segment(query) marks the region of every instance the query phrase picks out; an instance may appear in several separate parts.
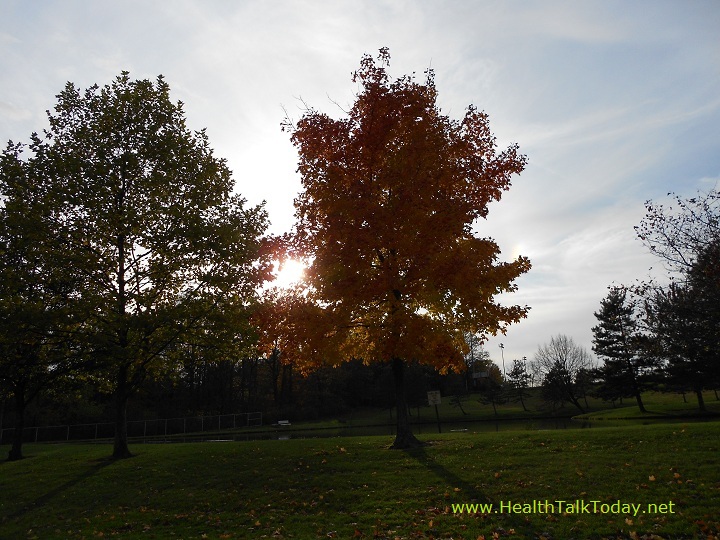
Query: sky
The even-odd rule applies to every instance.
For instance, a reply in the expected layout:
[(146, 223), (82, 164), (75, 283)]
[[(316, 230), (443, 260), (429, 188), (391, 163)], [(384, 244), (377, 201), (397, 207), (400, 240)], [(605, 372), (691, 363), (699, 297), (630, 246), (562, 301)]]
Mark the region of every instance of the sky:
[(182, 100), (190, 129), (205, 129), (216, 155), (227, 159), (239, 192), (253, 205), (266, 201), (273, 234), (290, 231), (294, 220), (293, 200), (301, 188), (296, 151), (279, 126), (287, 114), (297, 121), (306, 104), (337, 118), (351, 105), (358, 86), (350, 80), (363, 55), (387, 46), (391, 52), (390, 76), (398, 76), (434, 69), (439, 104), (444, 114), (459, 120), (470, 103), (487, 113), (500, 150), (516, 142), (530, 163), (499, 202), (492, 203), (488, 219), (477, 224), (478, 234), (496, 239), (506, 261), (525, 254), (532, 260), (532, 270), (517, 281), (518, 291), (501, 299), (503, 303), (531, 306), (528, 318), (487, 342), (486, 348), (498, 365), (524, 356), (531, 360), (540, 345), (563, 333), (591, 352), (594, 315), (609, 286), (646, 278), (650, 267), (662, 267), (635, 236), (634, 227), (643, 218), (645, 201), (668, 202), (668, 191), (688, 197), (720, 186), (720, 8), (718, 0), (531, 1), (415, 0), (176, 0), (170, 1), (0, 0), (0, 142), (27, 142), (31, 133), (46, 128), (46, 111), (69, 80), (80, 88), (108, 84), (125, 69), (136, 79), (166, 77), (173, 100)]

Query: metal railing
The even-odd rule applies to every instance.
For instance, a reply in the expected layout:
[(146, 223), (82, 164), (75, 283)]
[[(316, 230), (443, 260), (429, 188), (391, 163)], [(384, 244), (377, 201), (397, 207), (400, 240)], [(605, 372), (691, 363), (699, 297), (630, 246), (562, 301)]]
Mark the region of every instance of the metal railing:
[[(257, 412), (247, 413), (149, 420), (131, 421), (127, 422), (128, 438), (162, 437), (195, 433), (213, 432), (250, 427), (262, 426), (262, 412)], [(85, 424), (27, 427), (23, 430), (23, 441), (28, 443), (35, 442), (46, 442), (79, 441), (105, 439), (113, 438), (115, 433), (115, 423), (90, 423)], [(10, 444), (14, 433), (14, 428), (5, 428), (0, 431), (0, 444)]]

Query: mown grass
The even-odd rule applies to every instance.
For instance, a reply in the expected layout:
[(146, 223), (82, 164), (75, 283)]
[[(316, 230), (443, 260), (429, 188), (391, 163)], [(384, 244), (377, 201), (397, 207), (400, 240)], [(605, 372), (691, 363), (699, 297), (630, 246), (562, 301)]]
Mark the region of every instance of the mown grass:
[(699, 411), (696, 394), (686, 394), (687, 403), (680, 395), (660, 392), (648, 392), (643, 395), (643, 403), (646, 409), (645, 413), (641, 412), (634, 399), (626, 399), (624, 406), (592, 412), (587, 414), (577, 416), (576, 418), (592, 420), (646, 419), (659, 418), (672, 418), (677, 419), (687, 417), (710, 417), (720, 415), (720, 403), (713, 392), (704, 392), (706, 412)]
[[(530, 432), (424, 435), (430, 445), (413, 451), (388, 450), (390, 437), (365, 437), (254, 442), (134, 445), (135, 457), (119, 461), (106, 460), (111, 448), (103, 445), (28, 445), (24, 461), (0, 463), (0, 538), (309, 538), (452, 538), (456, 539), (499, 538), (637, 538), (654, 533), (655, 538), (712, 538), (720, 527), (716, 513), (720, 507), (720, 422)], [(453, 514), (452, 505), (472, 502), (521, 503), (559, 499), (643, 504), (673, 502), (675, 513), (631, 516), (623, 514)]]

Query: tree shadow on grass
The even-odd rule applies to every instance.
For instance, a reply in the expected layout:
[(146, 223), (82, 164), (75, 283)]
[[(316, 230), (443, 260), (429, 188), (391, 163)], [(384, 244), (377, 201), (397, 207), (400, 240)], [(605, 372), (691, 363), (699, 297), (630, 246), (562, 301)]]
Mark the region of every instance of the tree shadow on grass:
[(427, 452), (428, 446), (419, 447), (405, 450), (407, 454), (415, 459), (436, 476), (442, 479), (449, 485), (455, 488), (460, 488), (464, 500), (461, 502), (468, 502), (489, 503), (493, 502), (482, 492), (475, 485), (460, 477), (439, 463), (431, 456)]
[(111, 458), (102, 458), (92, 461), (96, 463), (84, 472), (58, 486), (29, 503), (22, 508), (8, 515), (6, 519), (14, 519), (19, 518), (27, 513), (38, 509), (42, 507), (51, 500), (65, 491), (70, 489), (81, 482), (95, 475), (109, 465), (118, 461)]
[(454, 488), (459, 488), (457, 504), (470, 503), (486, 504), (491, 503), (495, 510), (487, 523), (492, 532), (497, 532), (501, 529), (515, 529), (516, 534), (526, 534), (529, 539), (536, 536), (527, 522), (521, 515), (499, 513), (500, 500), (493, 500), (473, 483), (459, 476), (436, 461), (432, 456), (427, 453), (428, 446), (416, 448), (405, 450), (406, 454), (415, 459), (437, 477), (441, 479)]

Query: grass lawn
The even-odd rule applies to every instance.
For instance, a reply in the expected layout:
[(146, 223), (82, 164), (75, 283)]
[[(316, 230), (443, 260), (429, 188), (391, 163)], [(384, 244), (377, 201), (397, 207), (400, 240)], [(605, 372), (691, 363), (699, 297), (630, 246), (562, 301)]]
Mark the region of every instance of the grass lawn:
[[(22, 462), (0, 462), (0, 538), (286, 538), (452, 538), (456, 539), (527, 538), (565, 539), (604, 538), (714, 538), (720, 528), (720, 422), (543, 431), (422, 435), (431, 445), (414, 451), (387, 450), (390, 437), (364, 437), (251, 442), (135, 445), (133, 459), (107, 461), (111, 448), (105, 445), (27, 445)], [(455, 513), (453, 505), (484, 503), (495, 505), (489, 513)], [(551, 501), (557, 513), (543, 513), (535, 501)], [(612, 503), (639, 505), (636, 512)], [(557, 500), (569, 501), (559, 512)], [(567, 506), (577, 500), (588, 506)]]
[(650, 392), (643, 393), (642, 399), (647, 412), (641, 413), (634, 399), (628, 397), (624, 401), (624, 406), (597, 411), (575, 417), (591, 420), (646, 419), (659, 418), (663, 419), (672, 418), (677, 419), (690, 416), (699, 417), (705, 416), (709, 417), (720, 415), (720, 403), (713, 392), (707, 391), (703, 393), (706, 409), (705, 413), (700, 412), (695, 394), (686, 394), (686, 403), (679, 394), (672, 393)]

